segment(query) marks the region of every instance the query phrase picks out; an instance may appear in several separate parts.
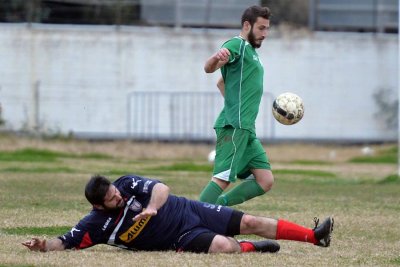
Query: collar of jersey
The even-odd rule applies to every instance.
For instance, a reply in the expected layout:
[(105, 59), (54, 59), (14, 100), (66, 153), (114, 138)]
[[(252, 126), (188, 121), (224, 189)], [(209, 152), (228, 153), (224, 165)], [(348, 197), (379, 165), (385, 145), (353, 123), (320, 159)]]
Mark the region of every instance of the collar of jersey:
[(250, 45), (250, 44), (246, 39), (239, 35), (234, 38), (236, 38), (240, 39), (244, 41), (245, 41), (245, 45)]

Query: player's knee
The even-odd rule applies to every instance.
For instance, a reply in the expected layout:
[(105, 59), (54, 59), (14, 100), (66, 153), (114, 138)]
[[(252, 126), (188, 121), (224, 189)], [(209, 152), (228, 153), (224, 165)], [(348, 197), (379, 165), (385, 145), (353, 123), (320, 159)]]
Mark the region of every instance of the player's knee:
[(274, 182), (274, 178), (272, 174), (270, 175), (268, 175), (264, 177), (263, 178), (259, 183), (259, 184), (265, 192), (270, 191), (273, 186)]
[(274, 177), (271, 170), (267, 170), (265, 169), (261, 170), (257, 169), (259, 170), (253, 170), (253, 173), (259, 186), (265, 191), (263, 192), (268, 192), (272, 187), (274, 183)]
[(212, 181), (213, 181), (223, 190), (224, 190), (229, 186), (230, 182), (225, 181), (215, 177), (212, 177)]
[(240, 251), (240, 247), (237, 243), (237, 242), (227, 237), (219, 235), (217, 235), (213, 240), (210, 247), (209, 252), (212, 253), (231, 253)]
[(272, 187), (274, 183), (274, 178), (272, 175), (270, 176), (266, 179), (266, 186), (267, 190), (265, 191), (269, 191)]
[(242, 217), (241, 225), (241, 229), (242, 229), (247, 232), (247, 230), (256, 229), (259, 224), (259, 223), (258, 219), (254, 216), (246, 214)]

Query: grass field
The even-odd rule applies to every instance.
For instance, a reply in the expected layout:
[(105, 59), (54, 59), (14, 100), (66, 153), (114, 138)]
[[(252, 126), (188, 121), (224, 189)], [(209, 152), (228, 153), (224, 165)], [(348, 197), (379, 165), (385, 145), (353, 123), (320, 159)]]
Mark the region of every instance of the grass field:
[[(83, 187), (91, 175), (97, 173), (107, 175), (113, 180), (126, 173), (132, 173), (160, 179), (171, 187), (172, 193), (196, 199), (200, 191), (210, 178), (212, 167), (207, 161), (207, 154), (213, 147), (209, 145), (138, 143), (124, 141), (114, 142), (90, 142), (71, 140), (45, 140), (13, 137), (2, 135), (0, 142), (0, 266), (400, 266), (400, 183), (397, 173), (397, 149), (395, 144), (371, 146), (373, 153), (363, 156), (361, 146), (350, 146), (290, 144), (266, 146), (274, 171), (276, 182), (271, 192), (235, 207), (249, 213), (287, 219), (313, 228), (313, 217), (323, 218), (330, 215), (335, 216), (335, 226), (331, 247), (326, 249), (299, 242), (280, 241), (281, 251), (275, 255), (263, 254), (205, 255), (169, 252), (131, 252), (102, 245), (80, 251), (41, 253), (30, 252), (19, 243), (33, 236), (52, 238), (67, 231), (92, 208), (84, 198)], [(242, 238), (259, 239), (253, 236), (238, 236)]]

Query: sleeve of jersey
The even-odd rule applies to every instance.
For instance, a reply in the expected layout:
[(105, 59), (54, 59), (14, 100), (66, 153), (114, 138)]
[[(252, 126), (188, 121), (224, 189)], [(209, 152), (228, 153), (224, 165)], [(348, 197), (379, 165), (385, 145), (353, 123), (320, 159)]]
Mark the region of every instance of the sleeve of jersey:
[(63, 235), (58, 237), (62, 242), (66, 250), (67, 249), (84, 249), (95, 245), (101, 243), (99, 240), (93, 239), (93, 235), (94, 236), (100, 237), (99, 236), (92, 234), (89, 233), (88, 227), (86, 227), (82, 219), (75, 227), (74, 227), (68, 232), (67, 233)]
[(125, 192), (129, 194), (138, 196), (139, 195), (150, 195), (155, 184), (160, 183), (160, 181), (143, 177), (131, 175), (129, 176), (125, 176), (122, 182), (122, 186)]
[(228, 64), (230, 64), (236, 62), (240, 57), (240, 47), (243, 41), (242, 40), (237, 38), (232, 38), (234, 39), (229, 40), (222, 45), (222, 47), (227, 48), (230, 52), (229, 60)]

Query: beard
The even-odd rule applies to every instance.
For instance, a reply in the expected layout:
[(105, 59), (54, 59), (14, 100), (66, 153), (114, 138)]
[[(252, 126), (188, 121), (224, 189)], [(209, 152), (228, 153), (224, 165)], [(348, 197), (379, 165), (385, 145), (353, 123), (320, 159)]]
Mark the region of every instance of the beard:
[(117, 203), (116, 206), (110, 207), (104, 205), (104, 204), (102, 205), (104, 209), (105, 210), (109, 212), (116, 211), (114, 210), (119, 210), (124, 207), (125, 207), (125, 203), (126, 204), (124, 200), (122, 199), (121, 198), (120, 202)]
[(260, 48), (261, 46), (261, 45), (263, 38), (262, 39), (258, 39), (259, 41), (259, 43), (255, 42), (257, 41), (255, 36), (253, 32), (253, 26), (252, 26), (250, 31), (248, 35), (248, 41), (251, 45), (252, 46), (255, 48)]

